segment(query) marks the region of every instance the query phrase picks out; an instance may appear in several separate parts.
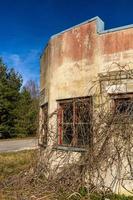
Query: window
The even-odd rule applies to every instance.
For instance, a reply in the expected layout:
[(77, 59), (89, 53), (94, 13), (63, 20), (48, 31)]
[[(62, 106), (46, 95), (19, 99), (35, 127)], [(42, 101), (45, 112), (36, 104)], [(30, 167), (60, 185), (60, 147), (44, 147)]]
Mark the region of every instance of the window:
[(41, 106), (42, 112), (42, 116), (41, 131), (41, 143), (43, 144), (47, 144), (47, 139), (48, 125), (48, 104), (44, 104), (46, 105)]
[(117, 95), (114, 95), (113, 97), (113, 101), (114, 103), (113, 104), (115, 116), (120, 118), (123, 119), (128, 119), (126, 118), (130, 119), (133, 118), (133, 94), (121, 94)]
[(74, 99), (59, 101), (58, 118), (58, 144), (61, 145), (65, 146), (82, 147), (89, 144), (91, 140), (91, 128), (92, 108), (92, 101), (91, 97), (87, 97), (89, 98), (82, 98)]

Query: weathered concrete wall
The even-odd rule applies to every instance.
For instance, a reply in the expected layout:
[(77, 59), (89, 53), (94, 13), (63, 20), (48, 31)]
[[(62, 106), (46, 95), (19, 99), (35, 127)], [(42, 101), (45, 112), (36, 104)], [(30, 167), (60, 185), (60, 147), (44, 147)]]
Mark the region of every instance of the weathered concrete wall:
[[(99, 73), (104, 73), (110, 71), (117, 71), (120, 69), (116, 63), (123, 65), (127, 64), (127, 68), (133, 69), (133, 28), (121, 29), (115, 31), (103, 32), (105, 31), (99, 33), (98, 19), (88, 22), (75, 27), (60, 34), (53, 36), (50, 40), (41, 58), (41, 98), (41, 106), (48, 101), (48, 111), (50, 116), (57, 108), (57, 100), (68, 99), (74, 97), (90, 96), (91, 94), (89, 90), (94, 83), (92, 82), (96, 80)], [(48, 152), (57, 141), (57, 115), (55, 115), (49, 119), (49, 126), (53, 130), (49, 133), (48, 146), (44, 152), (44, 157), (46, 157)], [(50, 163), (51, 167), (57, 165), (59, 158), (60, 152), (64, 158), (66, 154), (65, 150), (61, 152), (56, 151), (51, 154), (51, 159)], [(133, 92), (133, 81), (127, 84), (129, 85), (130, 92)], [(76, 158), (80, 157), (80, 153), (75, 154), (73, 153), (69, 153)], [(41, 108), (40, 110), (40, 120), (41, 118)], [(91, 90), (92, 94), (94, 92)], [(126, 79), (124, 83), (125, 85)]]
[(108, 71), (108, 68), (113, 71), (119, 68), (111, 64), (115, 62), (125, 65), (124, 64), (130, 63), (132, 69), (133, 55), (133, 28), (125, 29), (120, 30), (112, 32), (98, 33), (97, 20), (95, 20), (73, 28), (54, 37), (52, 37), (41, 59), (41, 92), (45, 87), (45, 102), (49, 101), (49, 113), (53, 112), (56, 108), (56, 100), (74, 97), (84, 96), (88, 96), (88, 83), (96, 78), (98, 73)]
[[(111, 32), (103, 34), (101, 33), (99, 36), (99, 41), (100, 55), (99, 61), (100, 67), (99, 72), (105, 71), (109, 70), (107, 69), (112, 63), (116, 62), (122, 65), (129, 63), (133, 62), (133, 28), (128, 28), (130, 29), (124, 29), (113, 32)], [(115, 66), (112, 66), (112, 71), (115, 70)]]
[(103, 44), (103, 54), (109, 55), (110, 54), (121, 52), (129, 50), (133, 48), (133, 28), (130, 28), (130, 29), (115, 31), (117, 32), (113, 32), (102, 34), (100, 35), (100, 39), (102, 44), (101, 45)]
[(50, 73), (50, 59), (51, 61), (50, 57), (51, 47), (50, 42), (47, 47), (45, 49), (45, 53), (42, 55), (41, 60), (40, 67), (41, 65), (40, 72), (40, 90), (43, 91), (43, 97), (42, 102), (43, 100), (42, 104), (46, 103), (47, 102), (48, 102), (49, 91), (50, 83), (50, 77), (49, 79)]
[[(50, 83), (51, 81), (50, 88), (50, 99), (51, 105), (54, 104), (55, 100), (61, 99), (88, 95), (86, 90), (87, 88), (86, 87), (88, 83), (88, 80), (92, 80), (96, 75), (96, 71), (95, 58), (97, 54), (96, 49), (97, 44), (96, 29), (96, 24), (93, 22), (88, 25), (84, 25), (76, 28), (56, 37), (52, 39), (51, 44), (52, 48), (51, 53), (51, 72)], [(56, 104), (54, 108), (51, 107), (49, 108), (52, 113), (56, 106)]]

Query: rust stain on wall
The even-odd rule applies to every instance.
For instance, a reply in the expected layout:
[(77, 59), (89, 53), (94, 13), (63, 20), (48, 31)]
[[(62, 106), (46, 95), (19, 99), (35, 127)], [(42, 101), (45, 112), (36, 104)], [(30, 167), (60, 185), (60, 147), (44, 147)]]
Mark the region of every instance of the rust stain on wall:
[(123, 30), (110, 33), (105, 34), (101, 36), (101, 40), (102, 40), (100, 44), (103, 45), (103, 53), (106, 54), (110, 54), (120, 52), (131, 49), (133, 48), (133, 29), (128, 29), (130, 30), (126, 29), (128, 30)]
[(96, 25), (93, 21), (92, 23), (83, 25), (84, 26), (77, 27), (56, 37), (52, 39), (51, 44), (51, 61), (55, 67), (55, 68), (62, 65), (66, 60), (77, 61), (81, 60), (85, 58), (89, 60), (87, 61), (91, 64), (93, 62), (95, 49), (96, 47)]
[(48, 45), (43, 54), (41, 58), (41, 90), (46, 89), (49, 93), (50, 87), (53, 92), (54, 85), (56, 85), (55, 91), (60, 85), (66, 82), (68, 83), (67, 87), (71, 90), (71, 86), (75, 83), (75, 87), (77, 88), (80, 86), (77, 83), (78, 79), (81, 83), (81, 85), (85, 85), (84, 80), (86, 80), (86, 84), (94, 78), (100, 72), (105, 69), (108, 64), (112, 62), (127, 62), (127, 60), (131, 61), (133, 56), (133, 28), (121, 29), (116, 30), (107, 32), (98, 32), (98, 19), (95, 18), (94, 20), (87, 22), (72, 28), (56, 35), (52, 37), (48, 43)]

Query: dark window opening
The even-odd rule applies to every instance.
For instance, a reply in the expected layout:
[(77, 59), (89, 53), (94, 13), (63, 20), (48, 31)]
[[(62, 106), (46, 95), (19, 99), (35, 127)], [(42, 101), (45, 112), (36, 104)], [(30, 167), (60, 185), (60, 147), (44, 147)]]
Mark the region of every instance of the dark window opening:
[(130, 98), (124, 99), (125, 98), (121, 99), (115, 99), (115, 111), (117, 114), (132, 115), (133, 115), (133, 99), (128, 99)]
[(42, 144), (47, 144), (47, 140), (48, 126), (48, 104), (46, 104), (41, 107), (42, 111), (42, 118), (41, 133), (41, 138), (42, 142), (41, 140)]
[(84, 146), (89, 144), (91, 139), (92, 131), (91, 127), (92, 111), (92, 98), (90, 97), (86, 98), (82, 98), (59, 101), (58, 118), (58, 144), (60, 145), (78, 147), (84, 147)]
[(130, 123), (133, 118), (133, 94), (120, 94), (118, 95), (114, 95), (112, 96), (113, 100), (113, 107), (115, 119), (116, 124), (117, 123)]

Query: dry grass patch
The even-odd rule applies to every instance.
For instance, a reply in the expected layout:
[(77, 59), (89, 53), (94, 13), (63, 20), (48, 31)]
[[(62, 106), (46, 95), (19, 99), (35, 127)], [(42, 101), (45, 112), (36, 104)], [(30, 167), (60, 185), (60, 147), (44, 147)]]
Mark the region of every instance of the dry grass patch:
[[(10, 184), (10, 182), (13, 183), (16, 178), (17, 180), (17, 177), (15, 177), (20, 175), (18, 174), (28, 171), (33, 166), (34, 166), (36, 158), (37, 152), (36, 150), (32, 150), (28, 151), (25, 151), (9, 153), (1, 153), (0, 156), (0, 200), (16, 200), (16, 195), (13, 194), (15, 190), (14, 185)], [(3, 188), (3, 184), (5, 185)], [(17, 193), (17, 188), (16, 191)]]
[(12, 175), (18, 174), (20, 172), (27, 169), (32, 165), (34, 161), (33, 158), (35, 157), (36, 151), (32, 150), (28, 151), (24, 151), (11, 153), (1, 153), (0, 156), (0, 181), (2, 181)]
[(54, 182), (47, 180), (42, 171), (42, 175), (41, 173), (41, 169), (37, 170), (36, 169), (37, 150), (33, 150), (29, 151), (25, 151), (13, 153), (1, 153), (0, 156), (0, 200), (107, 200), (105, 199), (114, 200), (133, 200), (133, 197), (128, 197), (116, 195), (111, 194), (111, 195), (96, 194), (88, 195), (85, 189), (83, 188), (75, 192), (74, 191), (70, 193), (70, 191), (64, 191), (62, 190), (66, 188), (60, 188), (60, 190), (56, 188)]

